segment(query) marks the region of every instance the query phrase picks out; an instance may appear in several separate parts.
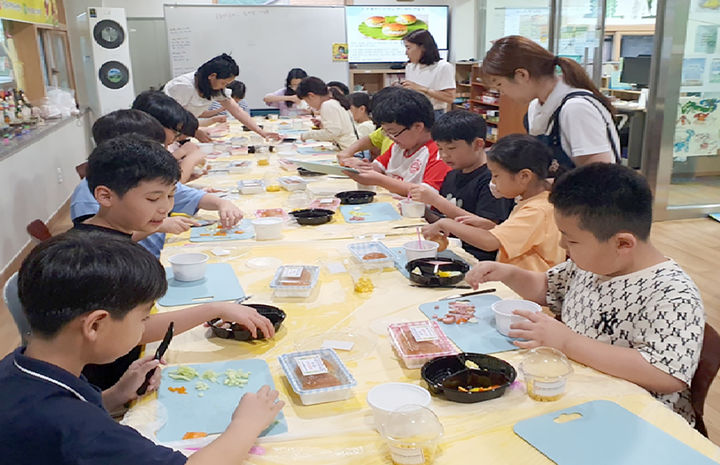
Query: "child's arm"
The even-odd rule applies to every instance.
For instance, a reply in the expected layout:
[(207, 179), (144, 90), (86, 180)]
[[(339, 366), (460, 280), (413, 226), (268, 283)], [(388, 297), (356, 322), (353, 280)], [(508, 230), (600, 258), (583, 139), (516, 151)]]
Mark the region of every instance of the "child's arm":
[[(112, 386), (102, 392), (102, 401), (106, 410), (111, 413), (118, 410), (126, 403), (139, 397), (136, 392), (145, 380), (146, 374), (153, 369), (158, 367), (161, 361), (154, 359), (154, 354), (150, 354), (133, 362), (119, 380)], [(159, 387), (161, 376), (161, 370), (156, 370), (149, 382), (146, 392), (148, 393), (155, 390)]]
[(188, 458), (187, 465), (209, 465), (238, 464), (243, 462), (261, 432), (270, 425), (285, 404), (278, 400), (278, 391), (271, 390), (268, 386), (264, 386), (256, 393), (245, 393), (232, 416), (231, 422), (227, 429), (213, 442), (196, 452)]
[(277, 104), (272, 106), (278, 107), (277, 103), (283, 103), (288, 101), (292, 102), (297, 105), (301, 104), (301, 99), (296, 95), (276, 95), (272, 93), (266, 95), (263, 99), (264, 103), (270, 106), (273, 103)]
[(366, 136), (359, 139), (344, 150), (337, 153), (338, 162), (343, 166), (345, 160), (350, 160), (354, 158), (354, 154), (360, 152), (367, 150), (371, 150), (374, 146), (371, 141), (369, 136)]
[(447, 218), (443, 218), (432, 224), (424, 226), (422, 230), (424, 237), (428, 238), (435, 237), (441, 233), (447, 235), (452, 234), (464, 241), (482, 250), (490, 252), (498, 250), (502, 246), (500, 242), (489, 230), (460, 223), (452, 219)]
[(343, 109), (327, 105), (323, 105), (320, 110), (321, 129), (311, 130), (301, 134), (301, 140), (303, 141), (311, 139), (321, 141), (329, 141), (333, 142), (339, 138), (342, 134), (342, 127), (341, 118), (351, 118), (348, 112)]
[(477, 289), (478, 285), (485, 282), (500, 281), (509, 287), (523, 298), (537, 303), (540, 305), (547, 305), (547, 301), (548, 281), (545, 273), (525, 270), (516, 266), (502, 263), (486, 261), (482, 261), (473, 267), (467, 274), (465, 279), (467, 283)]
[(366, 169), (362, 170), (358, 173), (348, 173), (349, 177), (359, 183), (365, 185), (376, 185), (384, 188), (396, 194), (403, 196), (407, 196), (410, 190), (415, 185), (389, 176), (380, 172), (380, 168), (375, 162)]
[(249, 330), (253, 337), (257, 337), (257, 330), (260, 329), (266, 338), (272, 338), (275, 333), (272, 323), (253, 308), (229, 302), (214, 302), (169, 312), (151, 314), (146, 322), (142, 338), (139, 344), (144, 344), (162, 339), (170, 322), (174, 322), (174, 328), (176, 335), (215, 318), (220, 318), (226, 321), (237, 323)]
[(550, 346), (560, 350), (573, 360), (605, 373), (630, 381), (652, 392), (666, 394), (680, 391), (688, 387), (684, 382), (652, 365), (635, 349), (608, 344), (579, 334), (549, 315), (516, 310), (515, 313), (523, 316), (529, 320), (511, 325), (509, 336), (523, 338), (527, 341), (515, 341), (514, 344), (522, 348), (532, 348), (540, 346)]
[(200, 209), (218, 211), (221, 223), (224, 228), (229, 228), (237, 224), (243, 217), (243, 213), (234, 203), (229, 200), (220, 198), (212, 194), (204, 194), (198, 205)]
[(470, 213), (459, 207), (454, 203), (444, 197), (437, 191), (425, 185), (414, 185), (410, 190), (410, 195), (413, 200), (430, 205), (435, 208), (446, 216), (453, 219), (459, 216), (469, 215)]
[(198, 115), (198, 118), (209, 118), (213, 116), (215, 116), (224, 111), (226, 111), (222, 108), (216, 108), (218, 109), (211, 110), (207, 110)]

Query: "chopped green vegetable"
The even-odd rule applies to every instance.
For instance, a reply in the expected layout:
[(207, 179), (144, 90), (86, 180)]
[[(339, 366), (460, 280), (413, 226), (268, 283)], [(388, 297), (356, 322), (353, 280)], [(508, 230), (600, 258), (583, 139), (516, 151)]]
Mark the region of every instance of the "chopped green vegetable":
[(236, 370), (230, 369), (225, 370), (225, 379), (223, 384), (227, 386), (240, 387), (244, 387), (248, 383), (251, 372), (244, 372), (240, 369)]
[(178, 366), (176, 370), (168, 374), (169, 377), (176, 380), (190, 381), (198, 376), (197, 372), (194, 368), (185, 366)]
[(218, 383), (218, 378), (219, 374), (211, 370), (207, 370), (202, 374), (202, 378), (209, 381), (214, 383)]
[(198, 381), (195, 386), (195, 389), (199, 391), (205, 391), (209, 389), (210, 387), (207, 383), (200, 381)]

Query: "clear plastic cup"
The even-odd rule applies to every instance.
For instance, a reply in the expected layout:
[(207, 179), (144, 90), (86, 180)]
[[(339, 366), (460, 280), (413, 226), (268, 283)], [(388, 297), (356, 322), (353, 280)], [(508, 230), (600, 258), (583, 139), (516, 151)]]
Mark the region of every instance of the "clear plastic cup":
[(536, 401), (548, 402), (558, 400), (565, 392), (567, 378), (573, 371), (572, 367), (566, 356), (559, 350), (549, 347), (538, 347), (529, 351), (520, 365), (520, 370), (524, 377), (528, 396)]
[(396, 465), (428, 465), (433, 462), (439, 442), (443, 434), (443, 426), (433, 411), (423, 406), (410, 404), (403, 406), (392, 412), (380, 426), (380, 431), (389, 449), (391, 460)]

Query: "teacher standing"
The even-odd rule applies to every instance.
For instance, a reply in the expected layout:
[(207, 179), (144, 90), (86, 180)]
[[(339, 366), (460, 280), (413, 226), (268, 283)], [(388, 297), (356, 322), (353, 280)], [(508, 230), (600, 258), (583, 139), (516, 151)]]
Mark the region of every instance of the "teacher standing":
[(422, 93), (428, 97), (432, 104), (436, 117), (445, 112), (447, 108), (455, 99), (455, 71), (453, 65), (440, 58), (438, 47), (432, 35), (426, 30), (414, 30), (403, 39), (409, 63), (405, 67), (405, 80), (401, 82), (402, 86)]
[[(234, 101), (226, 90), (226, 86), (235, 80), (239, 72), (239, 66), (227, 53), (213, 58), (199, 67), (197, 71), (188, 73), (176, 77), (164, 85), (164, 92), (175, 100), (188, 111), (197, 117), (208, 110), (213, 101), (217, 101), (228, 112), (244, 125), (264, 138), (281, 138), (277, 133), (267, 132), (258, 126), (249, 114), (245, 111)], [(210, 138), (205, 131), (199, 128), (196, 133), (196, 138), (202, 142), (211, 142)]]

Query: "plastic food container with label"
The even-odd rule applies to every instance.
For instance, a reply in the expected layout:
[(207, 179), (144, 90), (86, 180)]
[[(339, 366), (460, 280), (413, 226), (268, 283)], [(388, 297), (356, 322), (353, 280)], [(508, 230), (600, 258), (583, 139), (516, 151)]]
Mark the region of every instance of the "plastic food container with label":
[(304, 190), (307, 184), (305, 180), (298, 176), (285, 176), (278, 179), (281, 187), (288, 191), (293, 191)]
[(566, 356), (559, 350), (549, 347), (538, 347), (529, 351), (520, 365), (520, 370), (524, 377), (528, 395), (532, 399), (546, 402), (558, 400), (565, 392), (567, 378), (573, 371), (572, 367)]
[(319, 266), (289, 265), (283, 265), (278, 268), (272, 281), (269, 286), (274, 289), (274, 297), (308, 297), (317, 283), (319, 275)]
[(352, 243), (348, 245), (348, 248), (357, 261), (366, 269), (380, 269), (393, 266), (393, 254), (382, 242), (376, 241), (367, 242)]
[(435, 321), (418, 321), (392, 324), (388, 326), (388, 330), (392, 345), (406, 367), (412, 369), (421, 367), (426, 362), (437, 357), (456, 354), (458, 352), (445, 335)]
[(318, 349), (307, 351), (297, 352), (281, 355), (278, 359), (292, 389), (300, 398), (303, 405), (308, 405), (343, 400), (352, 397), (352, 389), (357, 383), (333, 349)]
[(264, 192), (265, 188), (263, 181), (258, 179), (248, 180), (239, 181), (238, 184), (239, 189), (242, 194), (258, 194)]

